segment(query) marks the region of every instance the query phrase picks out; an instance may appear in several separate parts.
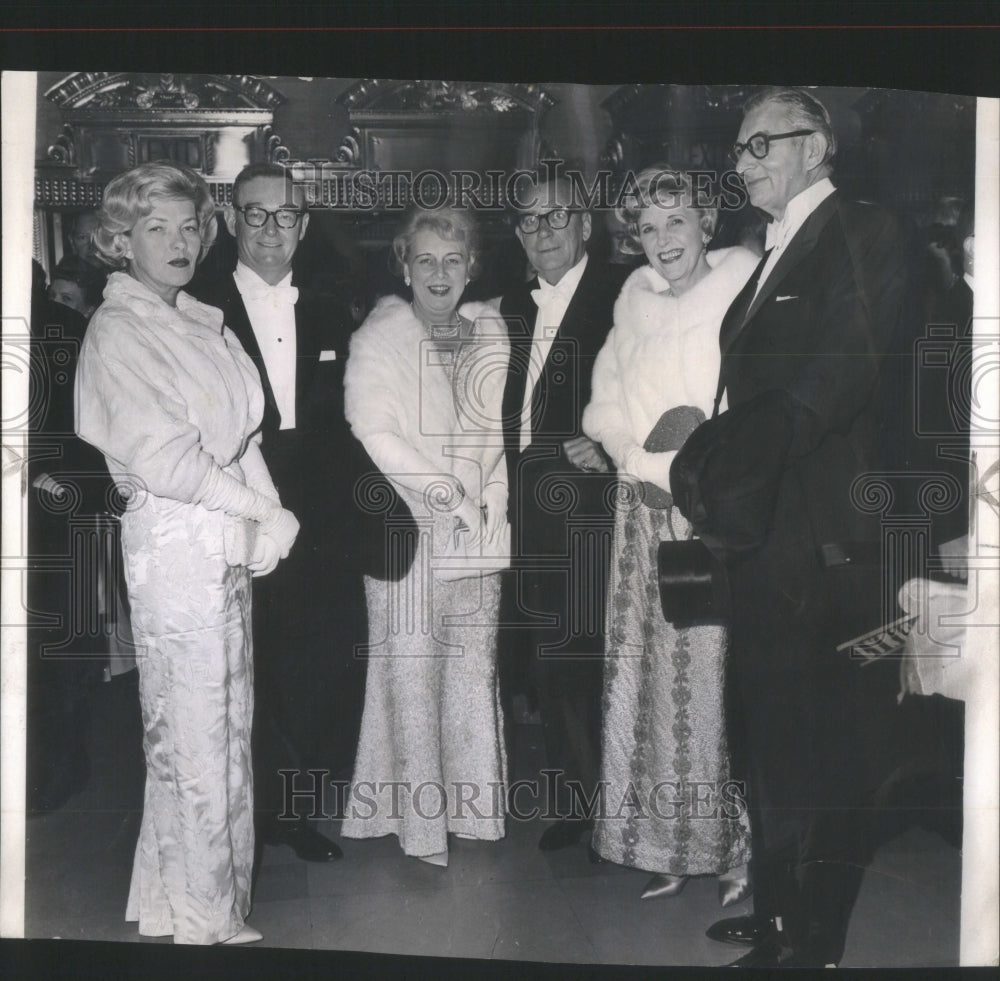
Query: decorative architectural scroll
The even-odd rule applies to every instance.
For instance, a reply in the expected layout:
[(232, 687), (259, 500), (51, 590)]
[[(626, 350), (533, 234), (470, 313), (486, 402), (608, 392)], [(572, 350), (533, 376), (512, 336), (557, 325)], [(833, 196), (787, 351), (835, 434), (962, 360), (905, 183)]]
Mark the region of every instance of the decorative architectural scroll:
[(601, 104), (612, 119), (614, 130), (604, 154), (604, 164), (617, 173), (638, 169), (659, 162), (667, 162), (674, 166), (720, 173), (729, 168), (726, 153), (738, 130), (741, 117), (741, 106), (750, 93), (750, 87), (730, 85), (633, 85), (622, 86)]
[(248, 163), (265, 161), (286, 162), (292, 154), (273, 130), (273, 110), (285, 102), (284, 96), (264, 81), (249, 75), (188, 75), (164, 73), (82, 72), (67, 76), (44, 94), (61, 110), (64, 124), (61, 132), (37, 166), (35, 203), (44, 208), (92, 207), (100, 202), (102, 187), (116, 174), (149, 160), (169, 159), (189, 166), (208, 180), (221, 204), (228, 199), (232, 179)]
[(271, 111), (286, 101), (281, 94), (263, 81), (248, 75), (188, 75), (144, 73), (80, 72), (69, 76), (46, 92), (45, 96), (61, 109), (76, 111), (128, 110), (133, 109), (162, 111), (179, 110), (234, 110), (255, 109)]
[(483, 172), (490, 169), (516, 170), (518, 147), (535, 132), (541, 115), (556, 103), (541, 85), (415, 80), (362, 79), (336, 100), (349, 113), (351, 128), (334, 157), (337, 165), (368, 171), (434, 170), (440, 172), (463, 170)]

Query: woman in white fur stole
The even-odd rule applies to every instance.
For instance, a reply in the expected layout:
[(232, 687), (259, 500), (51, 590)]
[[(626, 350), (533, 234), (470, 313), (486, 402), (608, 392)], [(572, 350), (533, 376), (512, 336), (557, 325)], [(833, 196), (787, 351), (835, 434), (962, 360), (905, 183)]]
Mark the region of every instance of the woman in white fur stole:
[(748, 894), (749, 831), (742, 797), (731, 781), (723, 707), (726, 628), (722, 623), (674, 624), (665, 621), (658, 600), (657, 553), (660, 541), (689, 538), (691, 529), (669, 497), (669, 470), (674, 457), (697, 424), (711, 414), (720, 366), (719, 331), (724, 314), (757, 265), (757, 256), (742, 247), (705, 253), (716, 225), (716, 209), (699, 207), (688, 176), (658, 165), (637, 175), (638, 193), (619, 215), (650, 261), (627, 279), (615, 307), (613, 327), (595, 363), (592, 400), (582, 417), (585, 433), (602, 444), (615, 463), (620, 475), (607, 621), (601, 782), (609, 802), (625, 802), (597, 820), (593, 841), (598, 854), (611, 861), (655, 873), (642, 894), (643, 898), (678, 894), (691, 875), (718, 874), (720, 901), (727, 906)]
[(413, 293), (412, 304), (392, 295), (381, 300), (352, 339), (345, 377), (345, 409), (352, 429), (381, 471), (388, 476), (414, 515), (419, 529), (418, 547), (408, 574), (398, 582), (365, 578), (370, 634), (365, 704), (357, 758), (342, 833), (350, 839), (396, 834), (405, 853), (444, 867), (448, 861), (448, 834), (495, 841), (503, 836), (506, 766), (496, 668), (499, 580), (485, 565), (462, 578), (447, 562), (509, 551), (505, 486), (485, 486), (502, 453), (500, 408), (509, 350), (499, 311), (486, 304), (457, 305), (477, 262), (476, 229), (467, 211), (413, 211), (393, 244), (395, 259)]

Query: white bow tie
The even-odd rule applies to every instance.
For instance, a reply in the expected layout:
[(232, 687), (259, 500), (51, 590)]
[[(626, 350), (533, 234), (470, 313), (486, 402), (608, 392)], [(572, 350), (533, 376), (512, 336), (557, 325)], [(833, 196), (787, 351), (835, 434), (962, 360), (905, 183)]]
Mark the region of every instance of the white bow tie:
[(765, 251), (770, 250), (777, 246), (782, 245), (786, 234), (786, 227), (783, 222), (777, 221), (772, 221), (766, 226), (765, 235)]
[(531, 290), (531, 296), (537, 307), (538, 306), (560, 300), (567, 302), (572, 298), (572, 292), (561, 282), (554, 285), (547, 283), (544, 279), (539, 279), (539, 288)]
[(299, 292), (297, 287), (291, 286), (256, 284), (244, 285), (242, 292), (245, 298), (253, 302), (270, 301), (271, 305), (276, 307), (283, 304), (294, 305), (298, 298)]

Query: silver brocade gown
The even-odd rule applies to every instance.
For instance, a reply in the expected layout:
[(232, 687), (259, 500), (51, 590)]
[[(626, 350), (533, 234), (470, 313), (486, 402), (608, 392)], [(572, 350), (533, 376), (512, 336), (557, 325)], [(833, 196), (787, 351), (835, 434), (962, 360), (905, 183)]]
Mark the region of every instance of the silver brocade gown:
[(602, 778), (605, 796), (603, 818), (595, 822), (594, 847), (602, 857), (623, 865), (653, 872), (681, 875), (718, 874), (747, 862), (750, 848), (749, 824), (741, 791), (731, 780), (723, 706), (726, 630), (722, 625), (700, 625), (677, 628), (665, 620), (660, 607), (656, 572), (658, 543), (671, 538), (670, 525), (678, 538), (688, 537), (688, 524), (677, 509), (653, 509), (638, 500), (635, 483), (622, 482), (619, 493), (609, 595), (603, 701)]
[[(345, 805), (342, 833), (345, 838), (368, 838), (396, 834), (406, 855), (425, 856), (447, 852), (449, 832), (476, 839), (497, 840), (504, 836), (506, 759), (496, 663), (500, 581), (497, 574), (445, 582), (434, 577), (431, 557), (442, 554), (454, 529), (454, 515), (431, 508), (422, 496), (396, 484), (420, 528), (419, 544), (409, 573), (397, 583), (365, 578), (370, 644), (363, 718), (351, 789)], [(410, 418), (420, 416), (422, 429), (410, 437), (428, 458), (447, 462), (471, 494), (480, 494), (484, 440), (466, 438), (477, 426), (475, 407), (465, 404), (474, 358), (457, 357), (454, 373), (449, 359), (426, 359), (424, 342), (393, 330), (377, 355), (380, 369), (399, 358), (398, 383), (391, 389)], [(362, 348), (351, 346), (356, 372), (365, 363)], [(366, 384), (364, 377), (355, 377), (359, 387)], [(409, 368), (422, 364), (419, 374)], [(464, 442), (466, 449), (451, 455)]]

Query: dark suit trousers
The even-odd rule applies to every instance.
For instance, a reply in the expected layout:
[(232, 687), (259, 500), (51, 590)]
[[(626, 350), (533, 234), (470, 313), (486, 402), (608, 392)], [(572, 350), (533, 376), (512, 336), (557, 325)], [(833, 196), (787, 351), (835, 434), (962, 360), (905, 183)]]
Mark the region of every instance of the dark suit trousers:
[(733, 578), (734, 611), (730, 653), (730, 728), (748, 789), (753, 845), (754, 907), (761, 916), (780, 916), (788, 940), (797, 951), (811, 950), (824, 962), (839, 962), (850, 916), (865, 866), (877, 843), (876, 798), (898, 755), (897, 732), (893, 722), (898, 665), (888, 660), (864, 667), (835, 650), (823, 609), (784, 609), (758, 569), (748, 568)]
[[(349, 513), (339, 502), (335, 489), (314, 486), (302, 464), (302, 452), (293, 434), (280, 432), (265, 443), (265, 457), (284, 504), (300, 520), (301, 530), (290, 554), (271, 574), (254, 580), (253, 615), (255, 683), (254, 761), (256, 810), (266, 813), (288, 812), (289, 790), (305, 792), (291, 801), (296, 815), (312, 816), (325, 802), (317, 796), (315, 808), (308, 794), (320, 782), (304, 771), (321, 768), (335, 775), (353, 765), (363, 703), (365, 664), (356, 650), (368, 640), (362, 578), (346, 545), (343, 550), (319, 546), (320, 530), (326, 526), (324, 538), (329, 543), (329, 524), (342, 528), (349, 520)], [(294, 777), (280, 774), (281, 769), (297, 771)]]
[(502, 665), (501, 684), (509, 696), (511, 686), (519, 681), (537, 701), (544, 727), (547, 764), (560, 775), (550, 778), (549, 793), (561, 816), (583, 816), (565, 783), (577, 782), (588, 799), (592, 797), (599, 778), (602, 686), (608, 570), (614, 524), (603, 505), (606, 480), (589, 474), (580, 483), (575, 506), (570, 514), (546, 513), (520, 523), (520, 559), (504, 579), (502, 648), (506, 663)]

